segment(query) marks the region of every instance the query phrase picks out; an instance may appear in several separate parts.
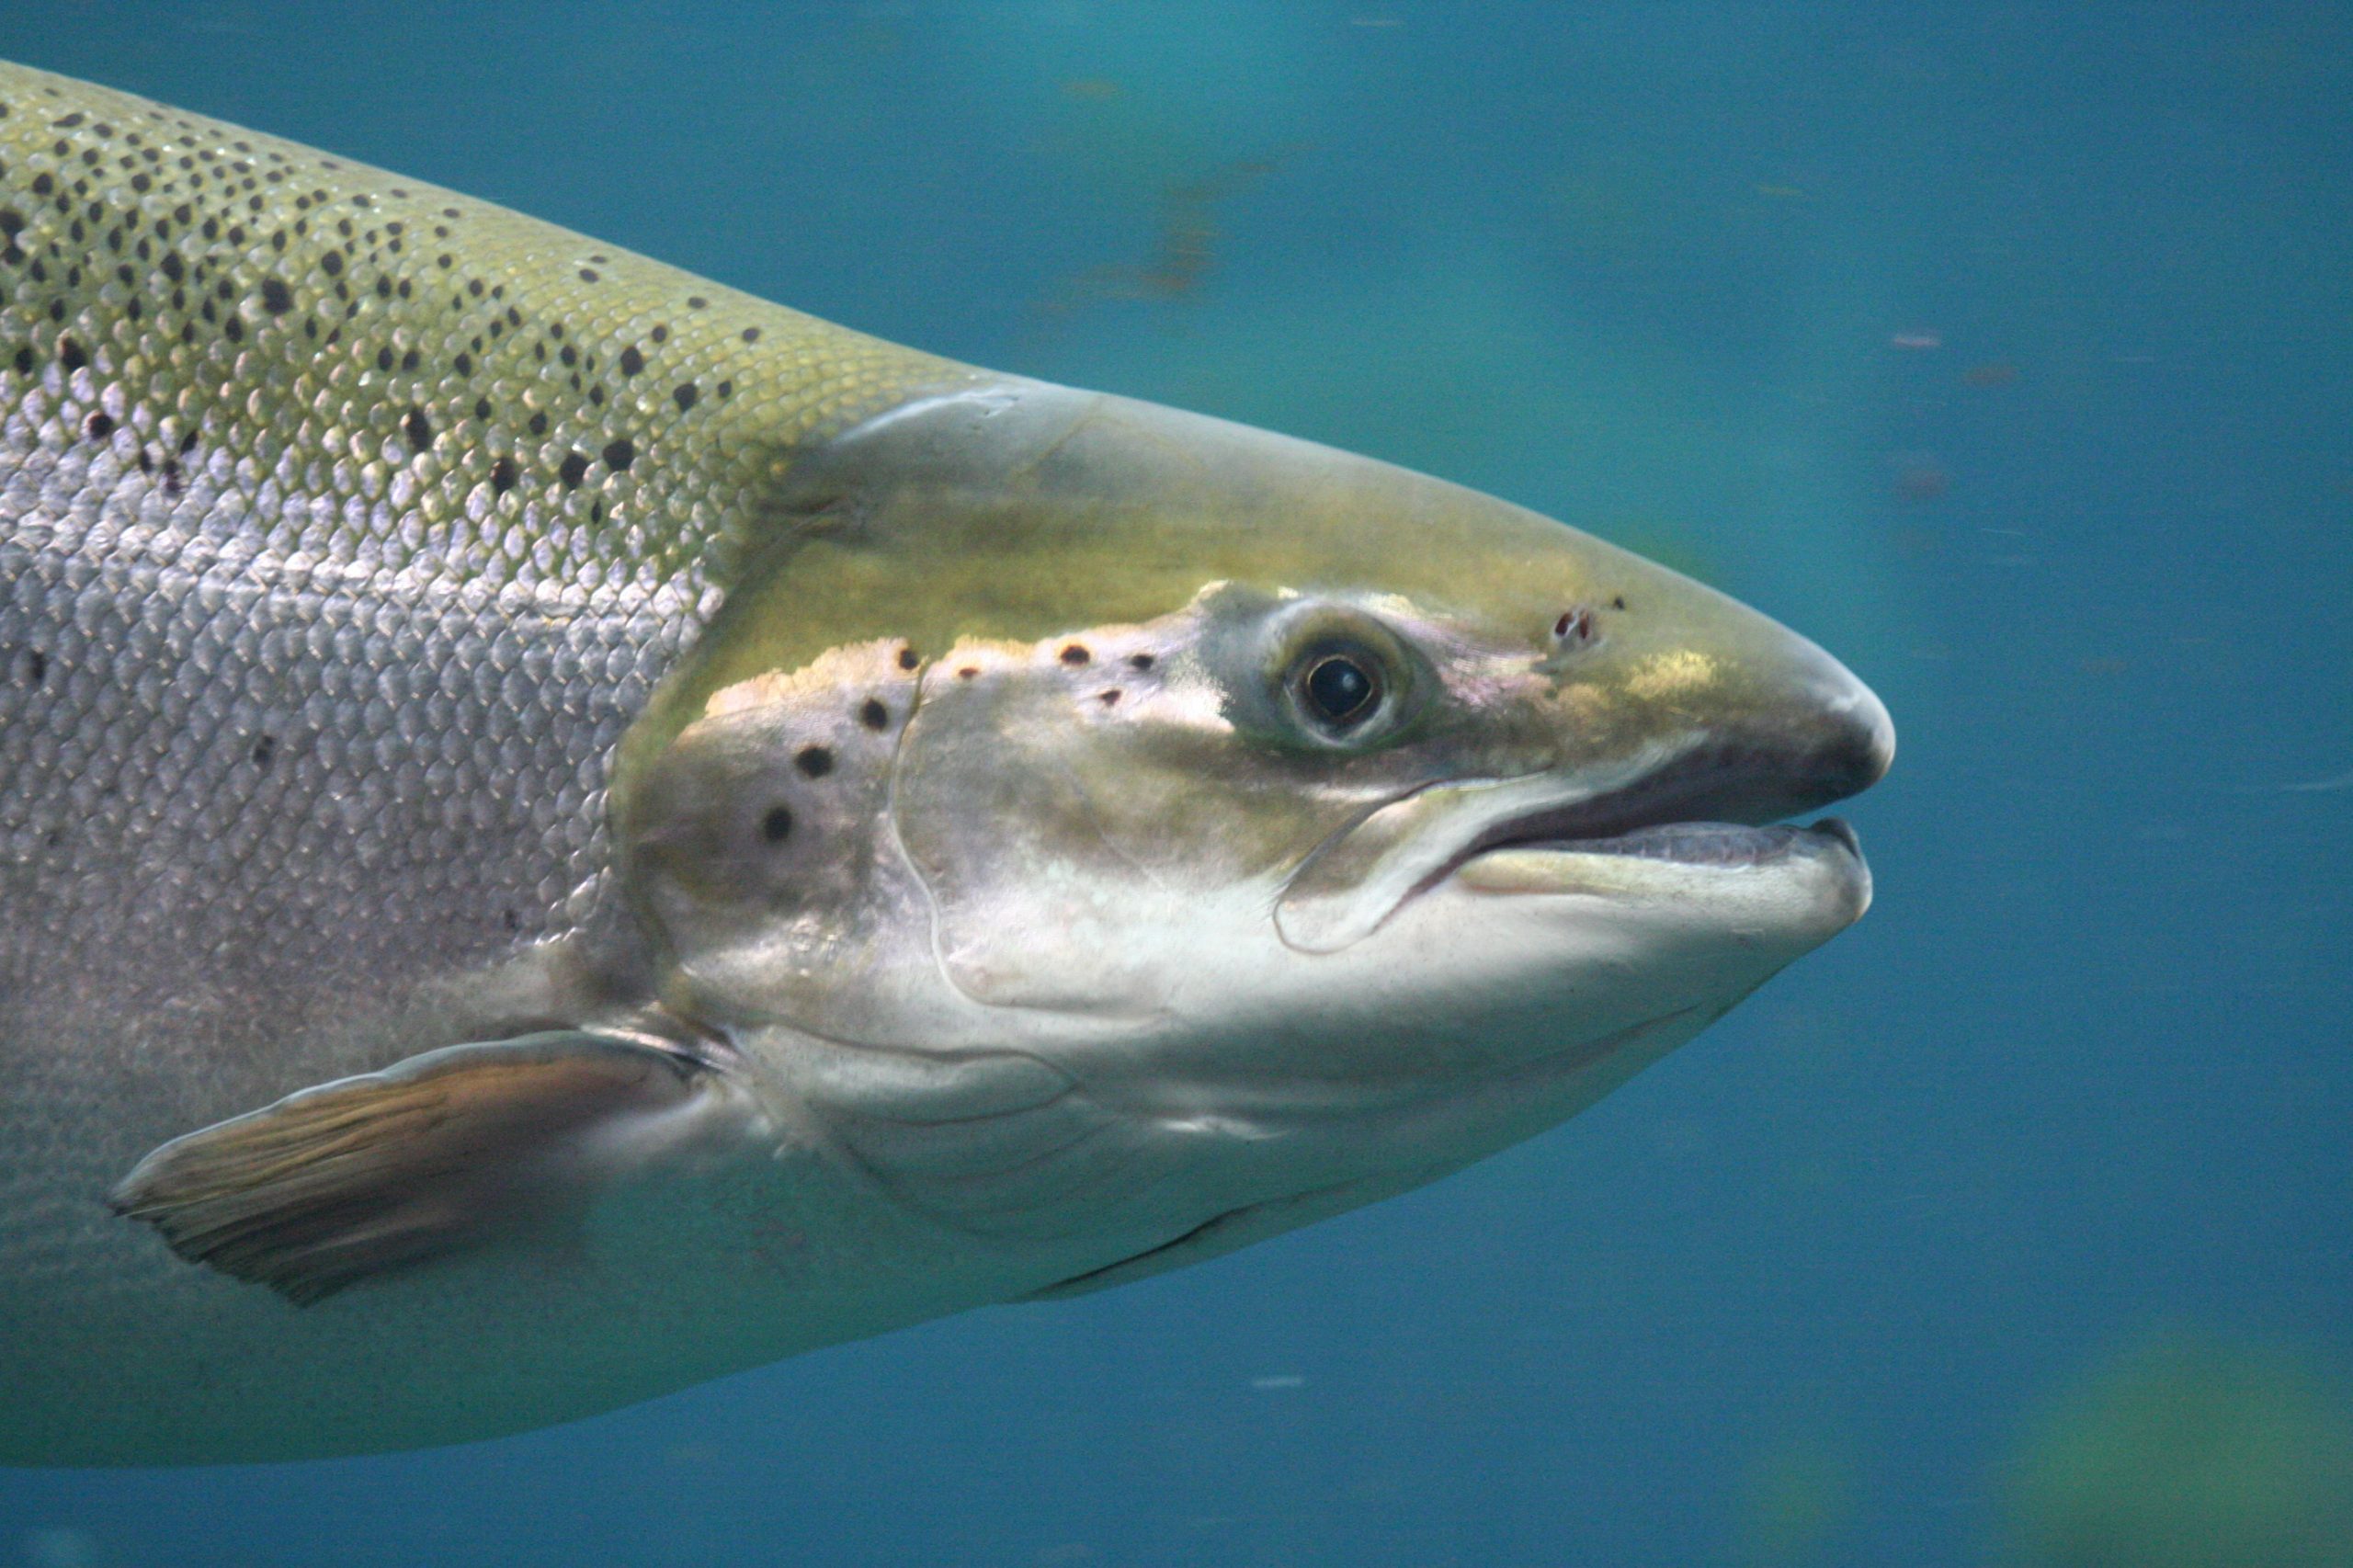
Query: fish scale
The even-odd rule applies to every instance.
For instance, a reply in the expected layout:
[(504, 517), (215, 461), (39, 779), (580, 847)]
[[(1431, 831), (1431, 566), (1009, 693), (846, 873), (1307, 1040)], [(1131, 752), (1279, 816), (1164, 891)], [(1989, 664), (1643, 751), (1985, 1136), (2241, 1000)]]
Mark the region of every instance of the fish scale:
[(221, 869), (205, 899), (251, 917), (275, 868), (347, 841), (329, 884), (304, 892), (324, 912), (369, 896), (393, 920), (485, 925), (497, 942), (562, 930), (568, 899), (601, 869), (603, 770), (620, 729), (714, 608), (760, 487), (780, 477), (792, 447), (957, 370), (480, 202), (158, 105), (15, 65), (0, 65), (0, 502), (7, 585), (0, 628), (0, 830), (18, 884), (59, 856), (139, 854), (167, 881), (190, 863)]
[[(359, 1028), (435, 978), (482, 966), (597, 918), (608, 846), (603, 799), (613, 750), (635, 712), (708, 620), (793, 449), (911, 394), (974, 376), (491, 205), (95, 85), (0, 63), (0, 1210), (28, 1219), (0, 1240), (0, 1295), (54, 1292), (107, 1250), (91, 1238), (119, 1224), (94, 1199), (155, 1142), (321, 1080), (380, 1066), (416, 1042)], [(133, 1300), (176, 1267), (163, 1260), (77, 1283), (85, 1303)]]

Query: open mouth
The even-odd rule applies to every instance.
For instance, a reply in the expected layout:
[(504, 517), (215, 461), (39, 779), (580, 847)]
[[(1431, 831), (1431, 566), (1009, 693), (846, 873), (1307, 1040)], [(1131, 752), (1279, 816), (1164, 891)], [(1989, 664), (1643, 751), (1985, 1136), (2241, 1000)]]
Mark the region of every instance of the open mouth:
[(1528, 850), (1632, 858), (1697, 867), (1745, 869), (1777, 860), (1801, 848), (1835, 846), (1859, 859), (1860, 843), (1852, 826), (1842, 818), (1829, 817), (1803, 826), (1787, 824), (1755, 825), (1711, 822), (1677, 821), (1653, 824), (1606, 836), (1573, 837), (1508, 832), (1476, 846), (1462, 857), (1464, 861), (1495, 851)]
[(1636, 869), (1648, 865), (1686, 878), (1809, 865), (1827, 873), (1859, 912), (1870, 881), (1853, 830), (1836, 817), (1801, 827), (1781, 821), (1867, 789), (1885, 768), (1885, 740), (1859, 726), (1833, 727), (1819, 744), (1784, 739), (1774, 744), (1705, 742), (1629, 761), (1614, 781), (1596, 790), (1545, 774), (1437, 785), (1392, 801), (1330, 843), (1296, 875), (1278, 907), (1278, 924), (1288, 945), (1307, 951), (1333, 951), (1366, 935), (1403, 904), (1456, 878), (1472, 891), (1495, 893), (1655, 893), (1657, 878)]
[(1506, 850), (1529, 850), (1633, 858), (1696, 867), (1740, 869), (1763, 865), (1802, 849), (1836, 848), (1859, 860), (1860, 843), (1849, 824), (1832, 816), (1802, 827), (1772, 819), (1849, 791), (1786, 769), (1764, 769), (1735, 755), (1702, 752), (1619, 790), (1490, 823), (1436, 874), (1443, 876), (1473, 858)]

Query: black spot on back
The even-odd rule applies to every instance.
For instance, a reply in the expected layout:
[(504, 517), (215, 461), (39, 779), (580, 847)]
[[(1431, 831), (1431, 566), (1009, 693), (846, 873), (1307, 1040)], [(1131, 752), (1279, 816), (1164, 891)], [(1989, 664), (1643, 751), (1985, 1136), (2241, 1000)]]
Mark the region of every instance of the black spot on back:
[(769, 808), (762, 818), (761, 830), (763, 839), (771, 844), (780, 843), (789, 837), (793, 826), (793, 817), (789, 806), (778, 804)]
[(590, 460), (583, 454), (577, 451), (572, 451), (564, 458), (559, 469), (559, 479), (567, 489), (575, 488), (583, 482)]
[(804, 776), (813, 779), (824, 777), (831, 771), (834, 762), (831, 751), (824, 745), (812, 745), (802, 747), (795, 757), (796, 766)]
[(272, 315), (282, 315), (293, 308), (292, 295), (287, 284), (281, 279), (272, 278), (264, 280), (261, 292), (261, 301), (264, 309)]
[(619, 367), (623, 376), (633, 376), (642, 369), (645, 364), (643, 354), (633, 345), (623, 348), (619, 358)]
[(699, 398), (698, 389), (692, 382), (679, 384), (674, 391), (673, 396), (678, 407), (682, 413), (691, 409)]
[(412, 406), (403, 420), (403, 428), (414, 450), (421, 454), (429, 448), (433, 439), (433, 432), (429, 420), (421, 407)]
[(880, 699), (869, 698), (858, 710), (859, 721), (868, 728), (880, 731), (888, 725), (890, 716), (887, 707)]
[(503, 494), (513, 488), (519, 477), (519, 468), (512, 457), (501, 456), (494, 461), (490, 478), (490, 482), (494, 493)]
[(630, 469), (636, 454), (633, 444), (628, 437), (620, 437), (609, 443), (603, 449), (602, 455), (606, 463), (617, 472), (625, 472)]

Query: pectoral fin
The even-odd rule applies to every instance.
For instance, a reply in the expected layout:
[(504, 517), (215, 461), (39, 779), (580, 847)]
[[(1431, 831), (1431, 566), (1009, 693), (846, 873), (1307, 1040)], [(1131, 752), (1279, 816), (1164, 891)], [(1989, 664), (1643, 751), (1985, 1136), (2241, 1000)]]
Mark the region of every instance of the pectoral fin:
[(153, 1224), (178, 1255), (308, 1304), (353, 1284), (464, 1251), (585, 1201), (603, 1182), (745, 1127), (757, 1116), (748, 1096), (710, 1061), (666, 1044), (570, 1030), (432, 1051), (381, 1071), (305, 1089), (264, 1108), (180, 1137), (147, 1154), (109, 1196), (116, 1212)]

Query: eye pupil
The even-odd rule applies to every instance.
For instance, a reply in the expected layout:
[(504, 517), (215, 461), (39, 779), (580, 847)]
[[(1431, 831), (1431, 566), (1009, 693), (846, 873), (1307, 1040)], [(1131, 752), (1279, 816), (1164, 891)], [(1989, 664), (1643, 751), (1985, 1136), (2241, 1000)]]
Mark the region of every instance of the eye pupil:
[(1323, 659), (1310, 670), (1305, 682), (1305, 696), (1316, 714), (1331, 724), (1347, 726), (1370, 716), (1378, 691), (1371, 675), (1354, 659), (1336, 653)]

